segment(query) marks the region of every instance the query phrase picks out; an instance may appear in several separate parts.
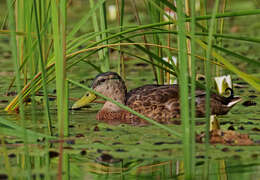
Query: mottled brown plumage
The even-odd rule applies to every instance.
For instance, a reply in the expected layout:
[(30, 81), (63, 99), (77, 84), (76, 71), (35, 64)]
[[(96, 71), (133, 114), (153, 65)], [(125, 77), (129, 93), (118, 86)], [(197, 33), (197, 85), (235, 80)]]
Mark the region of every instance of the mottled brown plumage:
[[(120, 76), (116, 73), (112, 72), (108, 72), (98, 75), (93, 81), (92, 88), (96, 91), (121, 103), (126, 105), (136, 111), (150, 118), (155, 120), (160, 123), (170, 123), (172, 118), (179, 118), (180, 112), (178, 85), (145, 85), (132, 90), (127, 93), (127, 90), (124, 82)], [(148, 123), (146, 121), (134, 115), (127, 111), (123, 110), (116, 105), (110, 102), (106, 101), (102, 109), (98, 112), (96, 116), (98, 120), (107, 122), (112, 124), (116, 124), (123, 123), (135, 125), (144, 125)], [(220, 96), (216, 94), (211, 94), (210, 101), (211, 99), (211, 114), (222, 115), (227, 113), (240, 99), (233, 96), (231, 92), (231, 96), (227, 98)], [(196, 113), (198, 117), (205, 116), (205, 92), (201, 90), (196, 90)]]

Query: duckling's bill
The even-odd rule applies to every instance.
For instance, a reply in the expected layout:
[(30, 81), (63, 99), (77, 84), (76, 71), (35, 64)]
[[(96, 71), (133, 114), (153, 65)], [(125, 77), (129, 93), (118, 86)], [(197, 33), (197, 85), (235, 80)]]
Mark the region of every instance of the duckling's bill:
[(88, 92), (84, 95), (84, 96), (73, 104), (72, 109), (77, 109), (81, 108), (85, 106), (89, 103), (93, 102), (97, 97), (94, 93)]

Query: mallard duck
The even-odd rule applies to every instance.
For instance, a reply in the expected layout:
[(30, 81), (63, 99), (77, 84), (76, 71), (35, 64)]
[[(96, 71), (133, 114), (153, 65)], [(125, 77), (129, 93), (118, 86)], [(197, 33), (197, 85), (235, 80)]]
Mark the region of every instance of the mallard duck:
[[(93, 81), (91, 88), (96, 91), (110, 98), (129, 107), (138, 112), (160, 123), (170, 123), (172, 118), (178, 118), (180, 114), (179, 96), (178, 85), (146, 85), (133, 89), (128, 92), (123, 80), (116, 72), (108, 72), (97, 75)], [(106, 101), (101, 110), (97, 113), (96, 118), (98, 120), (114, 124), (123, 123), (135, 125), (144, 125), (148, 123), (146, 121), (129, 112), (122, 109), (111, 102)], [(212, 93), (210, 98), (211, 106), (211, 114), (221, 115), (225, 114), (236, 104), (241, 100), (239, 97), (234, 97), (233, 90), (229, 88), (231, 95), (228, 97), (223, 97), (216, 94)], [(201, 117), (205, 115), (205, 92), (201, 90), (196, 90), (196, 113), (197, 117)], [(72, 106), (72, 109), (78, 109), (95, 100), (96, 96), (92, 93), (89, 92)]]

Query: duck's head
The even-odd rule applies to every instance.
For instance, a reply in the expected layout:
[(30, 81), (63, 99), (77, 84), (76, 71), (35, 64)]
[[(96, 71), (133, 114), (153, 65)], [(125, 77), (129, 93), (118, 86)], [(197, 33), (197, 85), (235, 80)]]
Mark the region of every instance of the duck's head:
[[(124, 104), (125, 102), (125, 98), (127, 90), (125, 84), (123, 80), (117, 73), (113, 72), (105, 72), (107, 73), (102, 73), (96, 76), (93, 81), (91, 87), (94, 90), (112, 99)], [(97, 97), (94, 93), (88, 92), (80, 99), (73, 104), (72, 109), (77, 109), (82, 107), (95, 100)]]

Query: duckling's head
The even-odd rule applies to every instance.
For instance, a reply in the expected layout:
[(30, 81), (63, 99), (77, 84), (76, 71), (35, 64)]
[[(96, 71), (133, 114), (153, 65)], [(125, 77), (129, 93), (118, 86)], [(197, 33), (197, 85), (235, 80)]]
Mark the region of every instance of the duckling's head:
[[(123, 104), (125, 104), (126, 95), (127, 91), (125, 84), (123, 80), (117, 73), (113, 72), (105, 72), (107, 73), (102, 73), (96, 76), (93, 81), (91, 87), (94, 90), (110, 98)], [(90, 92), (87, 92), (81, 99), (74, 103), (74, 104), (71, 109), (76, 109), (80, 108), (93, 101), (96, 99), (96, 95)]]

